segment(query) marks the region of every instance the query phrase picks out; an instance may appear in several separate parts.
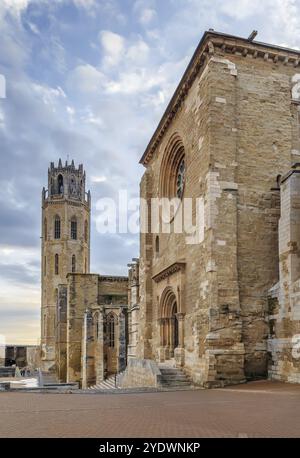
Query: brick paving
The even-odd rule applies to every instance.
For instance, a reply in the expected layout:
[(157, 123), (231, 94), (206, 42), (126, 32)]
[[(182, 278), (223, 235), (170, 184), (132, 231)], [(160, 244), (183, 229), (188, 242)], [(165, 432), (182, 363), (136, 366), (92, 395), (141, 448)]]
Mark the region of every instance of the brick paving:
[(71, 394), (8, 392), (0, 393), (0, 437), (96, 437), (100, 438), (111, 437), (182, 437), (194, 438), (209, 437), (300, 437), (300, 386), (263, 381), (215, 390), (200, 390), (144, 393), (112, 394)]

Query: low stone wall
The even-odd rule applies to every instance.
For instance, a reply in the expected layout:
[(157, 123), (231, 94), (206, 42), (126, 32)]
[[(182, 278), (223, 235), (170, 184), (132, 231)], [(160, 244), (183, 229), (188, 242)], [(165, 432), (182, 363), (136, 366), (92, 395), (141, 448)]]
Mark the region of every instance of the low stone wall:
[(121, 388), (140, 387), (159, 387), (161, 384), (161, 373), (157, 365), (154, 361), (147, 359), (142, 359), (132, 358), (128, 360), (128, 365), (120, 383)]
[[(279, 381), (293, 383), (300, 383), (300, 352), (298, 351), (299, 347), (299, 338), (294, 341), (293, 338), (274, 338), (268, 340), (268, 349), (271, 356), (271, 360), (269, 363), (269, 369), (268, 373), (269, 379)], [(295, 349), (296, 342), (298, 342), (298, 346), (296, 350)]]

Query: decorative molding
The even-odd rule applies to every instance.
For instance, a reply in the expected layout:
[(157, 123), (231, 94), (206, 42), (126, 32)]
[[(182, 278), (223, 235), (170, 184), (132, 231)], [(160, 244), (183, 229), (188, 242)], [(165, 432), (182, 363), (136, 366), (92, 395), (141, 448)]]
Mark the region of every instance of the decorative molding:
[(118, 276), (105, 276), (99, 275), (99, 280), (102, 282), (106, 281), (113, 282), (128, 282), (128, 277)]
[(253, 58), (259, 58), (271, 64), (281, 64), (286, 65), (290, 64), (296, 68), (300, 64), (300, 51), (259, 42), (250, 41), (244, 38), (233, 36), (212, 31), (205, 32), (184, 74), (164, 114), (146, 149), (140, 161), (144, 166), (148, 165), (168, 128), (171, 122), (184, 101), (195, 79), (199, 73), (206, 65), (212, 56), (217, 53), (224, 56), (229, 54), (234, 55), (238, 55), (246, 59)]
[(175, 262), (175, 263), (171, 265), (152, 277), (153, 280), (157, 283), (161, 282), (161, 281), (170, 276), (180, 271), (184, 271), (186, 263), (184, 262)]

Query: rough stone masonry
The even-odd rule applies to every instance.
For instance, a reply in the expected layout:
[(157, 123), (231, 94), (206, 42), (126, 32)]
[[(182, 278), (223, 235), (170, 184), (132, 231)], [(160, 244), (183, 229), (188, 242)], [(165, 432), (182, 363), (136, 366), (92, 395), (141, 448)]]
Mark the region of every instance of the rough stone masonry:
[[(145, 172), (141, 181), (140, 194), (150, 209), (152, 199), (177, 198), (183, 203), (186, 198), (198, 201), (198, 229), (187, 233), (176, 233), (174, 219), (170, 219), (171, 230), (142, 231), (140, 235), (140, 258), (130, 265), (129, 278), (101, 276), (89, 273), (90, 196), (85, 197), (83, 169), (75, 170), (73, 165), (49, 169), (49, 196), (43, 190), (43, 261), (42, 356), (49, 367), (53, 364), (62, 378), (81, 382), (82, 386), (88, 386), (124, 369), (123, 386), (155, 386), (160, 377), (160, 364), (179, 367), (197, 386), (216, 387), (266, 377), (289, 382), (300, 382), (300, 125), (300, 51), (280, 47), (210, 31), (204, 34), (187, 69), (141, 159)], [(141, 227), (151, 227), (151, 222), (141, 212)], [(74, 241), (73, 218), (77, 221), (78, 235)], [(60, 223), (61, 238), (56, 237)]]
[(188, 243), (186, 235), (173, 233), (141, 234), (140, 271), (140, 303), (137, 357), (162, 362), (175, 361), (192, 379), (194, 383), (209, 387), (242, 382), (248, 379), (266, 377), (299, 382), (300, 361), (292, 346), (299, 332), (300, 276), (299, 252), (300, 234), (300, 177), (297, 163), (300, 156), (299, 117), (300, 95), (300, 52), (210, 31), (205, 33), (180, 83), (141, 160), (146, 169), (141, 184), (141, 196), (149, 202), (153, 197), (175, 197), (181, 163), (185, 168), (183, 197), (203, 199), (202, 234), (197, 244)]

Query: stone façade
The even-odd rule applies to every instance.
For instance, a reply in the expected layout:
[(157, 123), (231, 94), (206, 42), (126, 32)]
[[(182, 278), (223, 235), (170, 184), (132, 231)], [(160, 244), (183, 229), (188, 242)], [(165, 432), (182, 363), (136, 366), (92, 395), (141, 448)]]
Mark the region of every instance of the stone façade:
[[(191, 243), (187, 235), (173, 233), (141, 234), (140, 273), (140, 309), (137, 354), (140, 359), (150, 359), (160, 362), (173, 358), (190, 376), (194, 383), (209, 387), (242, 382), (248, 379), (267, 377), (269, 367), (278, 367), (276, 378), (288, 380), (289, 371), (299, 373), (299, 364), (293, 365), (290, 344), (287, 349), (289, 363), (280, 364), (284, 354), (277, 351), (268, 352), (268, 343), (273, 340), (269, 332), (269, 319), (268, 292), (279, 280), (278, 225), (280, 214), (280, 193), (277, 177), (286, 174), (299, 157), (299, 102), (298, 87), (300, 79), (299, 52), (213, 32), (206, 32), (203, 37), (162, 119), (141, 160), (146, 169), (141, 184), (141, 196), (149, 202), (151, 198), (163, 197), (161, 183), (163, 179), (165, 157), (180, 141), (184, 148), (186, 168), (184, 197), (203, 199), (202, 219), (203, 229), (199, 243)], [(290, 313), (289, 318), (295, 324), (287, 327), (284, 336), (290, 341), (299, 328), (298, 318)], [(178, 320), (179, 338), (175, 349), (172, 335), (174, 319)], [(176, 304), (175, 314), (167, 312), (166, 296)], [(276, 314), (275, 338), (282, 327)], [(184, 265), (184, 269), (172, 271), (170, 267), (180, 263)], [(159, 255), (154, 247), (159, 236)], [(297, 233), (292, 242), (299, 244)], [(295, 277), (299, 279), (300, 273), (296, 267)]]
[[(300, 154), (299, 122), (300, 86), (300, 52), (210, 31), (205, 33), (172, 99), (141, 160), (146, 169), (140, 185), (140, 194), (150, 207), (151, 199), (167, 197), (174, 187), (170, 183), (184, 157), (185, 173), (183, 197), (199, 200), (199, 232), (186, 234), (157, 232), (140, 233), (140, 259), (129, 265), (129, 278), (121, 281), (122, 304), (112, 301), (118, 277), (108, 279), (103, 292), (101, 276), (81, 273), (67, 274), (58, 292), (61, 315), (57, 328), (60, 353), (57, 360), (64, 377), (71, 381), (81, 381), (83, 387), (102, 381), (110, 373), (105, 346), (108, 338), (106, 317), (115, 310), (120, 327), (117, 331), (118, 356), (112, 358), (115, 373), (125, 368), (127, 348), (127, 367), (124, 378), (125, 387), (155, 385), (159, 372), (160, 362), (181, 367), (197, 386), (216, 387), (264, 377), (299, 383), (299, 359), (294, 347), (295, 336), (300, 332), (298, 305), (300, 271), (298, 249), (300, 234), (298, 219), (300, 187), (297, 162)], [(141, 213), (142, 226), (149, 225)]]

